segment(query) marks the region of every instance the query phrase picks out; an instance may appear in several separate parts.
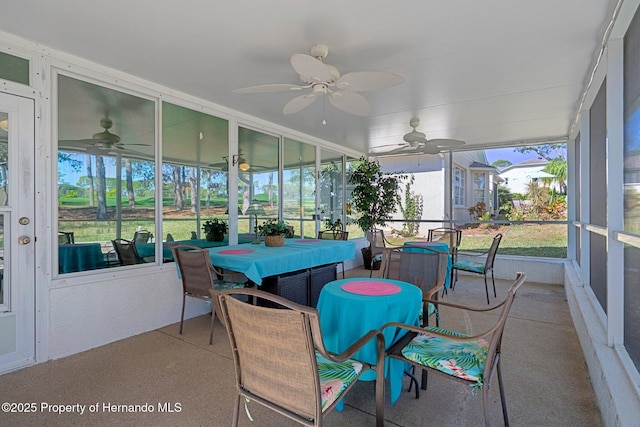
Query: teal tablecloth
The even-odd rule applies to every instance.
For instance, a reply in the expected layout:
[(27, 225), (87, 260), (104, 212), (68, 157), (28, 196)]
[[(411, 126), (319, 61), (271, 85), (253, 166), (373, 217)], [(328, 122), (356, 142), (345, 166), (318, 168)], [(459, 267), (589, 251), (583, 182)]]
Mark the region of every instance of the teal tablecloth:
[[(223, 241), (219, 242), (212, 242), (205, 239), (184, 240), (169, 242), (163, 242), (163, 260), (173, 260), (172, 247), (179, 244), (187, 244), (202, 248), (207, 248), (224, 246), (228, 246), (228, 237), (225, 237)], [(136, 248), (139, 254), (142, 258), (153, 257), (155, 256), (155, 243), (137, 243)], [(239, 243), (248, 243), (254, 240), (254, 239), (241, 234), (238, 238)]]
[[(278, 247), (267, 247), (262, 243), (257, 245), (249, 244), (243, 244), (214, 248), (208, 248), (212, 264), (217, 267), (242, 273), (253, 282), (260, 285), (263, 278), (276, 275), (305, 269), (325, 264), (336, 263), (355, 258), (356, 245), (353, 241), (304, 239), (289, 238), (285, 240), (284, 246)], [(225, 254), (220, 251), (235, 251), (238, 250), (245, 251), (250, 249), (250, 253)]]
[[(422, 292), (417, 286), (405, 282), (386, 279), (352, 278), (337, 280), (326, 284), (321, 291), (317, 307), (325, 346), (330, 351), (339, 353), (345, 350), (369, 331), (379, 329), (388, 322), (397, 322), (419, 326), (419, 313), (421, 308)], [(359, 281), (369, 282), (371, 281), (395, 284), (401, 288), (400, 292), (392, 295), (376, 296), (360, 295), (344, 291), (341, 285)], [(385, 375), (390, 381), (390, 398), (392, 404), (399, 398), (402, 387), (402, 380), (405, 363), (395, 359), (386, 359), (385, 364)], [(375, 340), (373, 340), (354, 355), (353, 358), (375, 364), (377, 355)], [(388, 348), (404, 335), (401, 330), (392, 327), (384, 329), (385, 345)], [(375, 380), (375, 372), (370, 371), (363, 374), (359, 379), (366, 380)]]
[(419, 250), (419, 247), (423, 247), (427, 249), (427, 250), (432, 249), (436, 251), (448, 253), (447, 273), (445, 283), (445, 288), (450, 288), (451, 274), (452, 267), (453, 263), (451, 254), (449, 252), (449, 247), (447, 243), (441, 242), (435, 242), (415, 241), (413, 242), (405, 242), (404, 245), (403, 250), (411, 251), (414, 250)]
[(100, 243), (78, 243), (76, 244), (62, 244), (58, 246), (59, 273), (67, 273), (99, 269), (107, 267), (106, 266)]

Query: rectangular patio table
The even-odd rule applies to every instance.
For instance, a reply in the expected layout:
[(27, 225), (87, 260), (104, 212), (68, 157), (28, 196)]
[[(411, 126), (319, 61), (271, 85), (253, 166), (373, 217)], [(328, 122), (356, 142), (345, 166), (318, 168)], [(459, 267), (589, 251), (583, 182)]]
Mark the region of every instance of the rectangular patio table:
[(285, 240), (285, 244), (280, 247), (266, 247), (262, 241), (260, 245), (242, 244), (222, 247), (208, 248), (212, 264), (217, 267), (242, 273), (249, 279), (258, 285), (262, 285), (262, 280), (267, 277), (293, 272), (327, 264), (337, 263), (355, 258), (356, 252), (356, 246), (354, 241), (332, 240), (304, 239), (289, 238)]
[[(218, 242), (208, 241), (205, 239), (194, 239), (182, 240), (167, 242), (163, 242), (163, 259), (166, 261), (173, 261), (172, 247), (181, 244), (186, 244), (196, 246), (202, 248), (207, 248), (224, 246), (228, 246), (228, 237), (225, 236), (224, 240)], [(156, 243), (136, 243), (136, 248), (139, 254), (143, 258), (155, 257), (155, 251)], [(245, 235), (238, 235), (238, 243), (248, 243), (254, 240), (254, 239)]]

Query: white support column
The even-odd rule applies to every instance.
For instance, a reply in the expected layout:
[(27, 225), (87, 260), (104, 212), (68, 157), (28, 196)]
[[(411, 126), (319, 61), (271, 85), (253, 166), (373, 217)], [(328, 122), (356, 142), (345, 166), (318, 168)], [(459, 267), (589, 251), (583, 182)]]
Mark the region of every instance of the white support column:
[(238, 153), (238, 124), (236, 119), (231, 117), (228, 122), (228, 135), (229, 139), (228, 144), (228, 173), (227, 177), (228, 183), (229, 232), (229, 244), (233, 245), (238, 243), (238, 216), (237, 212), (238, 200), (238, 168), (233, 166), (232, 163), (233, 154)]
[(589, 149), (591, 137), (590, 134), (590, 113), (588, 109), (581, 111), (580, 128), (580, 157), (579, 161), (581, 166), (580, 173), (579, 188), (573, 189), (580, 192), (580, 221), (582, 225), (580, 229), (580, 242), (581, 246), (580, 255), (580, 277), (583, 286), (589, 284), (590, 276), (590, 233), (585, 226), (590, 223), (590, 201), (591, 195), (589, 190), (590, 170), (590, 153)]
[(621, 37), (608, 41), (607, 72), (607, 199), (607, 227), (608, 231), (607, 242), (607, 337), (609, 346), (622, 345), (624, 340), (624, 247), (623, 243), (614, 239), (614, 232), (624, 230), (624, 210), (622, 201), (624, 197), (624, 157), (623, 153), (624, 133), (624, 41)]

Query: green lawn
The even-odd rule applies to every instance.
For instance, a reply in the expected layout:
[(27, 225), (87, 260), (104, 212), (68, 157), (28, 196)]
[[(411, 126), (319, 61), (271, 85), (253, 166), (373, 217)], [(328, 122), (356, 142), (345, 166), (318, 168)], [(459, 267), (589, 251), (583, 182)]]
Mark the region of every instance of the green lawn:
[[(493, 237), (500, 231), (503, 235), (497, 254), (506, 255), (531, 256), (561, 258), (567, 258), (567, 226), (563, 224), (520, 224), (507, 226), (500, 229), (483, 228), (464, 230), (459, 251), (478, 252), (484, 252), (490, 247)], [(417, 240), (415, 238), (391, 237), (390, 241), (395, 244), (401, 244), (405, 241)]]

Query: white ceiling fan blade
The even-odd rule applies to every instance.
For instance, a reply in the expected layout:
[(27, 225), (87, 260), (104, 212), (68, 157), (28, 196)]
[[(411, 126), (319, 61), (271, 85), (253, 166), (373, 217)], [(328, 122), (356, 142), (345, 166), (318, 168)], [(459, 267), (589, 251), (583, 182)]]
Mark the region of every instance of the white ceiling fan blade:
[(364, 116), (368, 115), (373, 110), (368, 100), (358, 93), (337, 91), (329, 95), (329, 102), (335, 107), (346, 112), (357, 115)]
[(284, 114), (293, 114), (298, 112), (305, 108), (315, 101), (316, 97), (312, 92), (311, 94), (303, 95), (296, 97), (291, 100), (284, 106), (283, 111)]
[(430, 140), (429, 142), (419, 149), (418, 151), (423, 153), (426, 154), (437, 154), (441, 152), (440, 148), (436, 145), (432, 144)]
[(232, 91), (235, 93), (241, 94), (258, 93), (267, 93), (280, 92), (294, 90), (300, 90), (308, 86), (306, 86), (287, 84), (267, 84), (265, 85), (260, 85), (242, 88), (236, 89)]
[(465, 145), (465, 142), (460, 140), (452, 139), (432, 139), (427, 142), (430, 144), (436, 145), (436, 146), (444, 148), (452, 148), (461, 146)]
[(331, 81), (331, 73), (328, 67), (324, 63), (313, 57), (305, 54), (294, 54), (291, 58), (291, 64), (295, 71), (301, 76), (309, 79), (314, 82), (327, 82)]
[(404, 76), (400, 74), (381, 71), (363, 71), (361, 72), (353, 72), (345, 74), (336, 81), (336, 87), (341, 90), (356, 92), (360, 92), (369, 91), (387, 88), (402, 84), (407, 80)]

